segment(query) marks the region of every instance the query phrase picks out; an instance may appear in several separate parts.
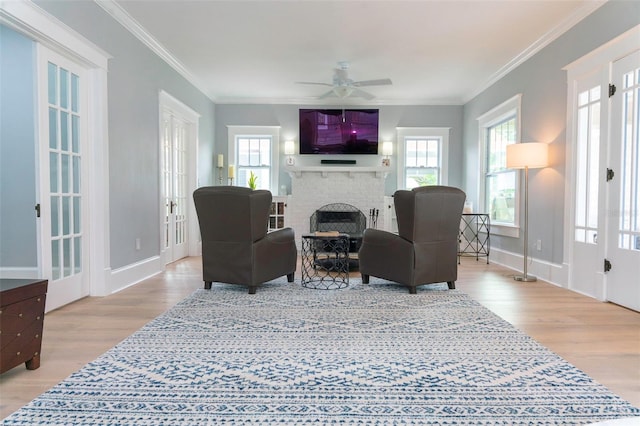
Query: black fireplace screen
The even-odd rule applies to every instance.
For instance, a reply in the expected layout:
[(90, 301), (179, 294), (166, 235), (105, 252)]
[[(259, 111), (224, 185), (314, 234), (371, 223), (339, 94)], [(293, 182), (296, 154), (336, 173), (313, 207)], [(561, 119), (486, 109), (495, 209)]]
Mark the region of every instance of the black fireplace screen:
[(361, 240), (361, 236), (366, 227), (366, 216), (355, 206), (343, 203), (335, 203), (322, 206), (311, 215), (310, 220), (310, 232), (325, 232), (336, 231), (342, 233), (349, 234), (352, 243), (350, 248), (350, 252), (358, 251)]

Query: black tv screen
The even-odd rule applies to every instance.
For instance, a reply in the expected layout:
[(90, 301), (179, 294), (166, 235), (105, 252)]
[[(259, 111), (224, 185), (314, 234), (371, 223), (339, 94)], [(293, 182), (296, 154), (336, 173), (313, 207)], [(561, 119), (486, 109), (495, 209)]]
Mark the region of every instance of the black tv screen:
[(379, 109), (300, 109), (299, 113), (300, 135), (299, 154), (378, 154), (378, 131)]

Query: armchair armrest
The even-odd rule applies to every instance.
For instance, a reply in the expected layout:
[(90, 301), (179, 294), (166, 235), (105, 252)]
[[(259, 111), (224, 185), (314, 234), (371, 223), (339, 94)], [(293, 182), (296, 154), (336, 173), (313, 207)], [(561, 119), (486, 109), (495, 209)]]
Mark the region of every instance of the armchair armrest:
[(363, 235), (362, 245), (359, 252), (359, 266), (361, 274), (379, 277), (404, 284), (411, 284), (414, 262), (414, 256), (413, 243), (395, 234), (389, 232), (373, 229), (366, 229)]
[(284, 228), (266, 234), (265, 237), (253, 244), (253, 251), (254, 261), (252, 265), (254, 279), (257, 283), (261, 283), (285, 275), (291, 275), (291, 280), (296, 269), (297, 259), (297, 249), (295, 243), (295, 236), (293, 228)]
[(294, 240), (295, 243), (295, 236), (293, 228), (283, 228), (267, 233), (266, 235), (262, 240), (266, 242), (273, 243), (285, 243), (287, 244)]

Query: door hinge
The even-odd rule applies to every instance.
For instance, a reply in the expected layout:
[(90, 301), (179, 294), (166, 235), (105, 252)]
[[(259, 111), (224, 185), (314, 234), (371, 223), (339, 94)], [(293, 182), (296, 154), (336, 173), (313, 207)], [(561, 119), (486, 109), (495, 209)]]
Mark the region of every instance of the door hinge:
[(615, 85), (613, 84), (609, 84), (609, 97), (611, 97), (615, 95), (617, 89)]
[(37, 205), (36, 203), (35, 209), (36, 213), (36, 217), (39, 218), (41, 215), (41, 207), (39, 203)]
[(604, 259), (604, 271), (605, 273), (610, 271), (612, 267), (612, 266), (611, 262), (607, 259)]
[(607, 182), (611, 181), (614, 177), (615, 174), (613, 170), (608, 168), (607, 167), (606, 174), (606, 180)]

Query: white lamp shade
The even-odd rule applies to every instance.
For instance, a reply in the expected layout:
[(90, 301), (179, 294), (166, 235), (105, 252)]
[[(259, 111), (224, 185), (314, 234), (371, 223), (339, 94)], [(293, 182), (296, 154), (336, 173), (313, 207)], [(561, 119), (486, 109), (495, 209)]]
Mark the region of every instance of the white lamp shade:
[(393, 146), (392, 142), (383, 142), (382, 147), (382, 154), (386, 156), (391, 156), (393, 153)]
[(293, 140), (287, 140), (286, 142), (285, 140), (284, 149), (285, 155), (294, 155), (295, 151), (295, 145)]
[(526, 167), (531, 168), (542, 168), (548, 166), (548, 146), (546, 143), (533, 142), (529, 143), (515, 143), (506, 146), (506, 168), (521, 169)]

